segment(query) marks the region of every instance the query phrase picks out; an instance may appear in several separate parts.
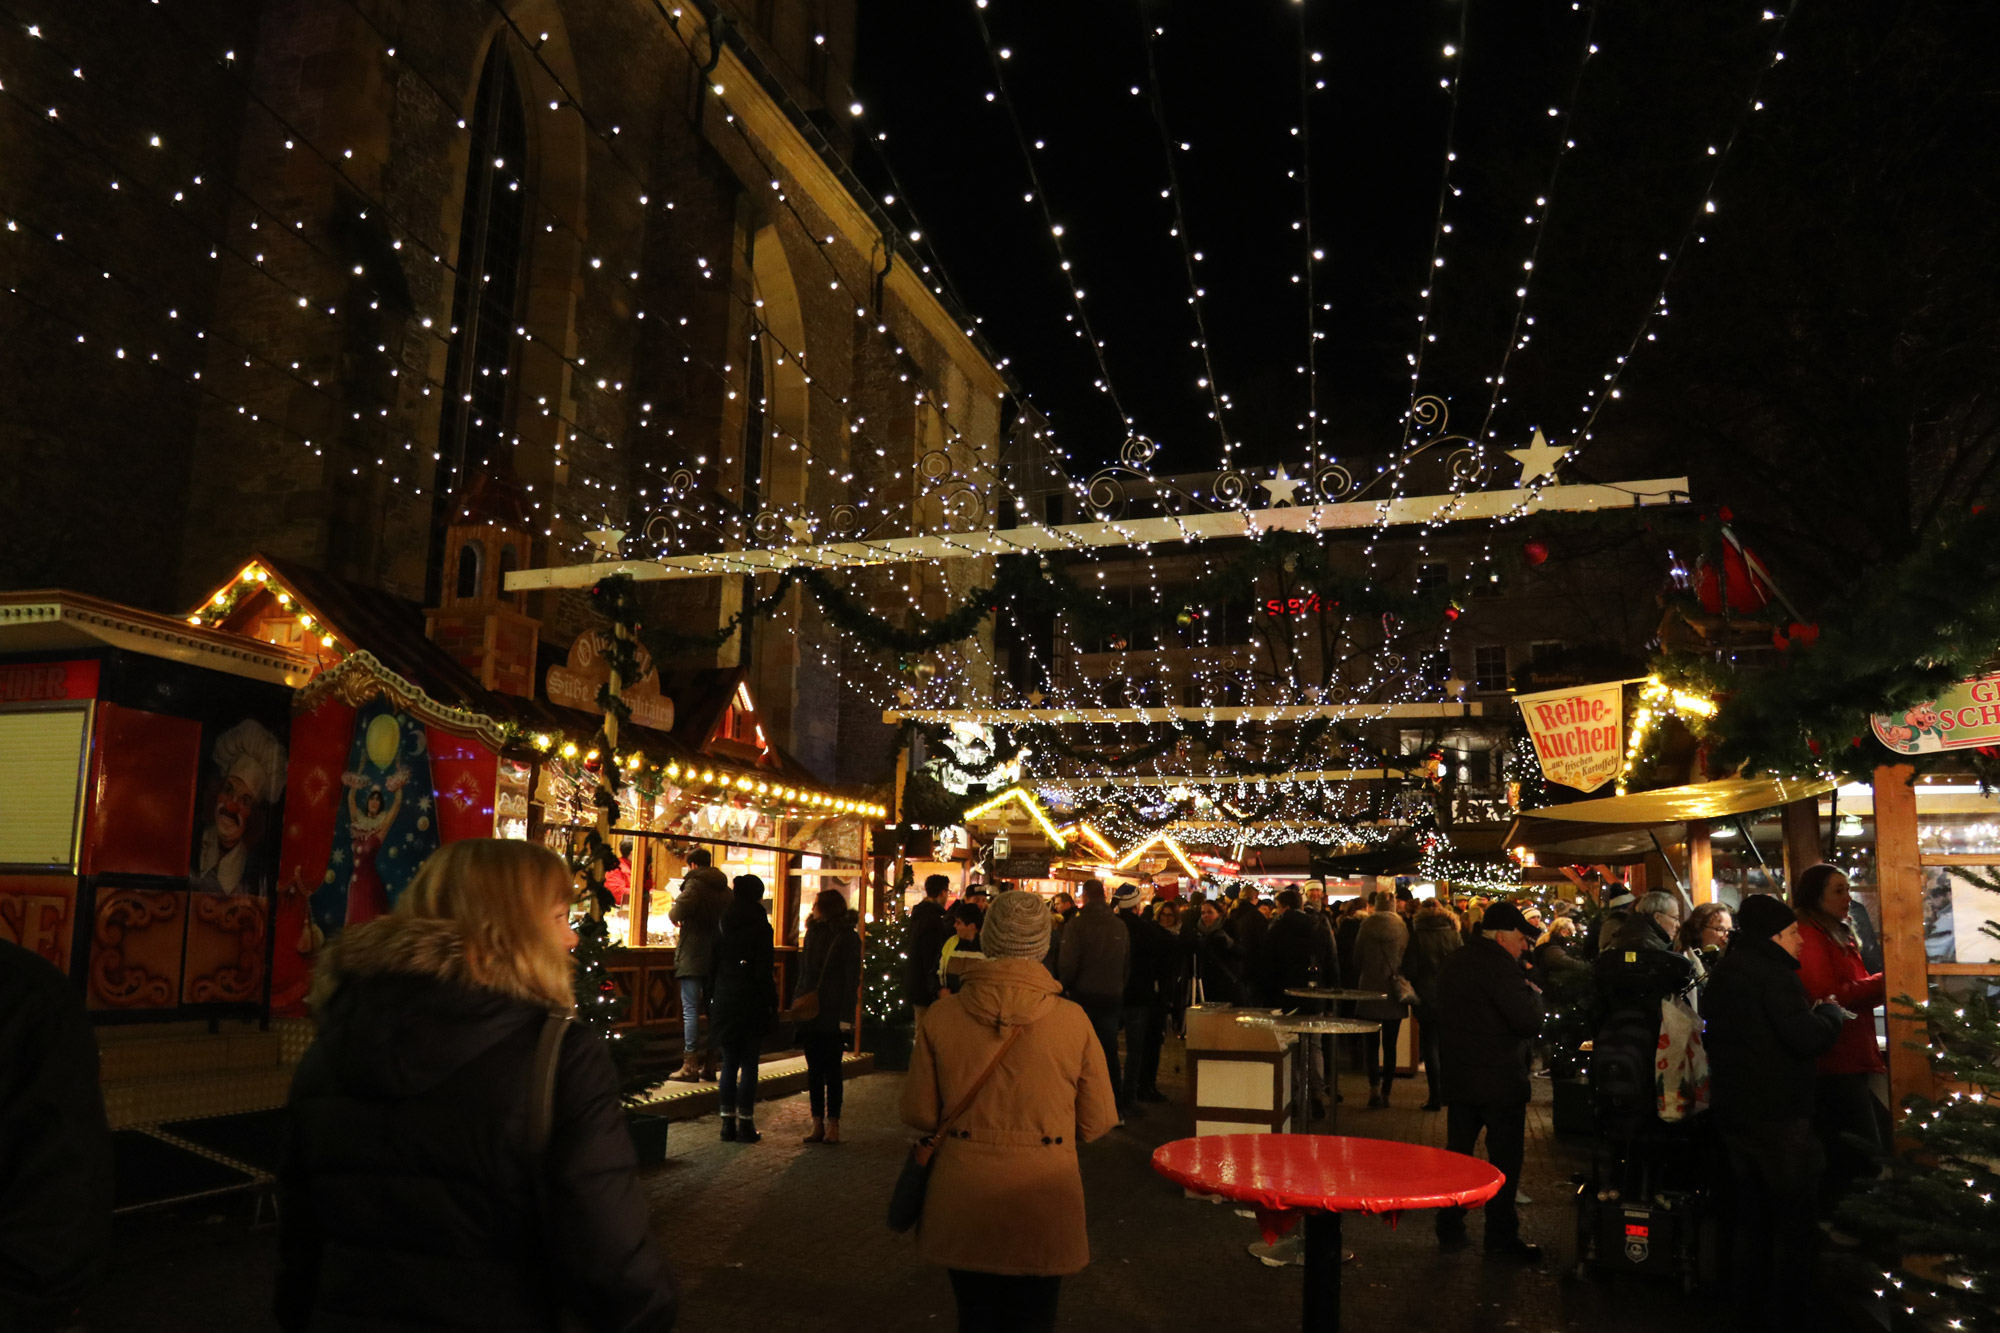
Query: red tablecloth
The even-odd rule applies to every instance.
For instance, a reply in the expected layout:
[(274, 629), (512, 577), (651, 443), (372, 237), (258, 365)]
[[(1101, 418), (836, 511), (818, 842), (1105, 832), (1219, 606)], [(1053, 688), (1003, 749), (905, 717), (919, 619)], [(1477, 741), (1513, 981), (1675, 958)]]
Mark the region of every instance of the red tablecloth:
[(1503, 1183), (1502, 1173), (1485, 1161), (1465, 1155), (1397, 1141), (1335, 1136), (1273, 1133), (1203, 1136), (1172, 1141), (1157, 1149), (1152, 1159), (1155, 1170), (1179, 1185), (1256, 1206), (1267, 1237), (1289, 1230), (1299, 1211), (1362, 1212), (1394, 1216), (1405, 1210), (1477, 1205), (1491, 1198)]

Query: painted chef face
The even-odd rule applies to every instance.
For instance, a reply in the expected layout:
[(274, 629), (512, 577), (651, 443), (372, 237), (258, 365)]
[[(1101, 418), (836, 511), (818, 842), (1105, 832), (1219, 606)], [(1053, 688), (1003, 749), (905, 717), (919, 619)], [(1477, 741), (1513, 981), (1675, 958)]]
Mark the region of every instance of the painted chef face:
[(211, 821), (224, 851), (232, 849), (242, 842), (259, 803), (255, 792), (239, 777), (231, 775), (218, 788)]

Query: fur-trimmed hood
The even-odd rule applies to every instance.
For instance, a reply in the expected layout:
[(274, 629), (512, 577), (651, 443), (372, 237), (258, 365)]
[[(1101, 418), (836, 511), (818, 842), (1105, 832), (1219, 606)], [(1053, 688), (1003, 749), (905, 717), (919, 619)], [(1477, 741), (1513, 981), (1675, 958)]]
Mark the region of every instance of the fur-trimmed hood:
[(499, 986), (472, 981), (461, 924), (452, 920), (389, 915), (348, 929), (319, 956), (309, 1001), (325, 1056), (334, 1061), (346, 1086), (370, 1088), (398, 1098), (419, 1094), (531, 1024), (538, 1027), (552, 1006), (525, 977), (505, 976)]

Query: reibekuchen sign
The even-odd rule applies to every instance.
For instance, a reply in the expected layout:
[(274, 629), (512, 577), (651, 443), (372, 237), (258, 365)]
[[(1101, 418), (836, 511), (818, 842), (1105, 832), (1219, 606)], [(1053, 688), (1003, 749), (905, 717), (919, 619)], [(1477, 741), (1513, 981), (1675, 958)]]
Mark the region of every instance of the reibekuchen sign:
[(1901, 754), (1930, 753), (2000, 744), (2000, 673), (1963, 680), (1946, 688), (1937, 698), (1916, 704), (1896, 715), (1875, 714), (1872, 718), (1873, 732), (1886, 747)]
[(1516, 696), (1546, 779), (1585, 792), (1595, 791), (1617, 776), (1622, 760), (1622, 682), (1611, 682)]

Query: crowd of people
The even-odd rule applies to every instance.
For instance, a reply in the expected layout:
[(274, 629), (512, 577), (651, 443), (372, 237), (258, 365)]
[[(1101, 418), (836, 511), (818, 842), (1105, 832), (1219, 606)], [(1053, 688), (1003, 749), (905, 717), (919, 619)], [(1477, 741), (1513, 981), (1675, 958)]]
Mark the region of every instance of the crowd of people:
[[(1445, 1110), (1448, 1147), (1487, 1155), (1505, 1182), (1483, 1209), (1483, 1249), (1494, 1259), (1531, 1263), (1542, 1256), (1519, 1232), (1518, 1187), (1545, 989), (1567, 968), (1672, 957), (1705, 1022), (1716, 1151), (1728, 1177), (1736, 1308), (1766, 1327), (1797, 1327), (1811, 1309), (1818, 1218), (1878, 1165), (1889, 1127), (1870, 1080), (1883, 1069), (1871, 1013), (1884, 999), (1852, 927), (1849, 884), (1832, 866), (1799, 874), (1788, 901), (1763, 894), (1685, 913), (1674, 894), (1613, 895), (1593, 922), (1508, 899), (1451, 903), (1382, 892), (1334, 907), (1316, 883), (1275, 896), (1142, 900), (1137, 887), (1084, 882), (1074, 901), (984, 885), (949, 903), (950, 882), (935, 876), (908, 920), (906, 988), (919, 1016), (899, 1113), (937, 1145), (917, 1231), (920, 1256), (949, 1270), (963, 1329), (1053, 1327), (1061, 1279), (1089, 1263), (1078, 1149), (1159, 1101), (1160, 1044), (1190, 1002), (1280, 1008), (1290, 988), (1351, 983), (1382, 998), (1360, 1002), (1382, 1027), (1366, 1066), (1371, 1106), (1388, 1104), (1398, 1023), (1415, 1012), (1432, 1109)], [(277, 1314), (284, 1328), (583, 1327), (650, 1333), (672, 1327), (677, 1297), (648, 1225), (616, 1076), (604, 1043), (573, 1021), (571, 871), (554, 853), (521, 842), (467, 839), (435, 852), (389, 915), (345, 932), (320, 961), (311, 1000), (317, 1037), (298, 1068), (282, 1170)], [(776, 1021), (795, 1021), (811, 1075), (812, 1144), (840, 1143), (841, 1063), (860, 979), (853, 911), (836, 889), (816, 895), (789, 1004), (778, 997), (763, 883), (694, 862), (675, 909), (689, 958), (688, 1009), (708, 1008), (724, 1140), (753, 1144), (757, 1052)], [(60, 1192), (66, 1219), (0, 1265), (0, 1313), (23, 1328), (63, 1328), (106, 1241), (106, 1134), (83, 1017), (52, 968), (0, 946), (0, 1017), (15, 1023), (21, 1077), (1, 1102), (0, 1157), (17, 1212), (31, 1187)], [(1469, 1245), (1466, 1210), (1439, 1210), (1434, 1227), (1442, 1249)], [(704, 1070), (707, 1046), (691, 1048), (684, 1070)]]

